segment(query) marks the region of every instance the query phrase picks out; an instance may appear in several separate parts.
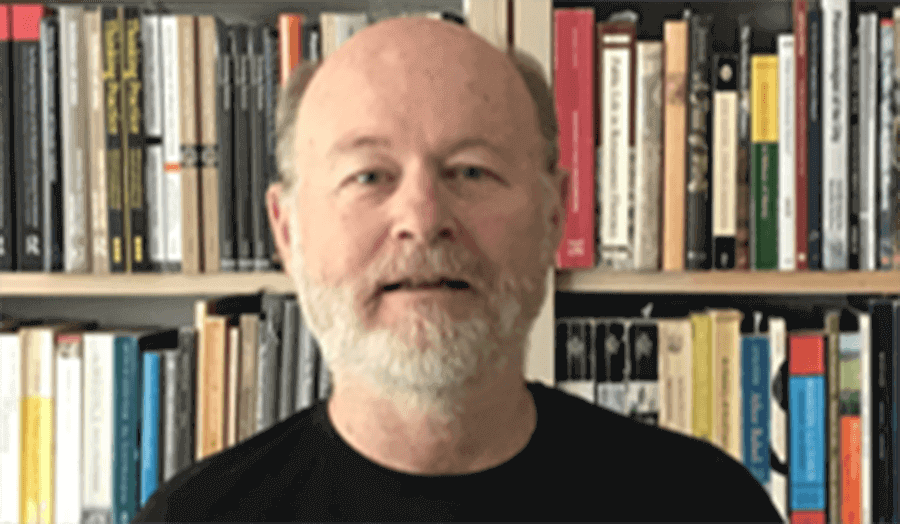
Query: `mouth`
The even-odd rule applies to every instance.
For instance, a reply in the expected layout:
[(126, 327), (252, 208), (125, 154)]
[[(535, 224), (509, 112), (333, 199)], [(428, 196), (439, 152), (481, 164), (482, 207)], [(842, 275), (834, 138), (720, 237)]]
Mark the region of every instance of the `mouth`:
[(464, 280), (445, 278), (440, 278), (433, 280), (417, 280), (407, 279), (387, 284), (381, 287), (381, 293), (388, 293), (396, 291), (444, 290), (459, 291), (471, 290), (470, 284)]

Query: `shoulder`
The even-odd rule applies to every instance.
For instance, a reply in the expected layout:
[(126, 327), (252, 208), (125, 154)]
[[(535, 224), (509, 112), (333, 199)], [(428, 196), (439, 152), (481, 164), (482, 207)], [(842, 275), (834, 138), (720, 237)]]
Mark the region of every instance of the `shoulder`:
[(266, 511), (279, 496), (277, 486), (284, 486), (277, 479), (284, 475), (294, 475), (315, 454), (301, 451), (311, 451), (320, 446), (325, 432), (321, 431), (320, 419), (324, 411), (324, 403), (320, 402), (311, 408), (298, 413), (232, 448), (193, 464), (166, 483), (150, 498), (132, 523), (218, 521), (222, 520), (253, 521), (266, 520)]

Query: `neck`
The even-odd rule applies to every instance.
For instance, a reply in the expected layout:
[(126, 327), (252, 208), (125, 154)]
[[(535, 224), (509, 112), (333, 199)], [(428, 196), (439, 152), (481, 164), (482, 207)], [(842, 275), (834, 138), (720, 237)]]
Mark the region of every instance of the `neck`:
[(533, 398), (527, 388), (519, 366), (511, 365), (505, 371), (482, 384), (469, 387), (442, 409), (432, 409), (425, 403), (404, 404), (391, 396), (387, 396), (364, 381), (353, 377), (335, 375), (333, 392), (328, 403), (328, 414), (335, 429), (347, 444), (368, 459), (386, 468), (406, 473), (424, 475), (445, 475), (474, 473), (495, 467), (509, 460), (525, 448), (536, 426), (536, 411)]

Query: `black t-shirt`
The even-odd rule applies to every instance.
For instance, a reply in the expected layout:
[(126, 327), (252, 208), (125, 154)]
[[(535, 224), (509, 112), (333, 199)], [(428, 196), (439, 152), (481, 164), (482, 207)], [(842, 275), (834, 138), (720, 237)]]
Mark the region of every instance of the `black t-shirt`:
[(477, 473), (447, 476), (425, 476), (400, 473), (375, 464), (352, 449), (334, 430), (323, 401), (227, 451), (199, 462), (175, 477), (152, 496), (133, 522), (226, 521), (230, 522), (287, 521), (498, 521), (781, 522), (765, 490), (742, 465), (708, 443), (637, 422), (536, 382), (527, 384), (537, 407), (537, 426), (527, 446), (519, 454), (499, 466)]

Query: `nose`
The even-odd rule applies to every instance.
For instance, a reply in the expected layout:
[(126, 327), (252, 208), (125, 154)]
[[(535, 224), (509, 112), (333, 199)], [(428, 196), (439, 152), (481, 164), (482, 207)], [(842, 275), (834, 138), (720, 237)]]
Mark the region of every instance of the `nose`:
[(441, 182), (441, 170), (434, 162), (417, 161), (405, 168), (401, 181), (393, 197), (392, 210), (394, 215), (392, 235), (395, 239), (431, 244), (445, 240), (456, 240), (458, 232), (458, 225), (452, 209), (451, 196)]

